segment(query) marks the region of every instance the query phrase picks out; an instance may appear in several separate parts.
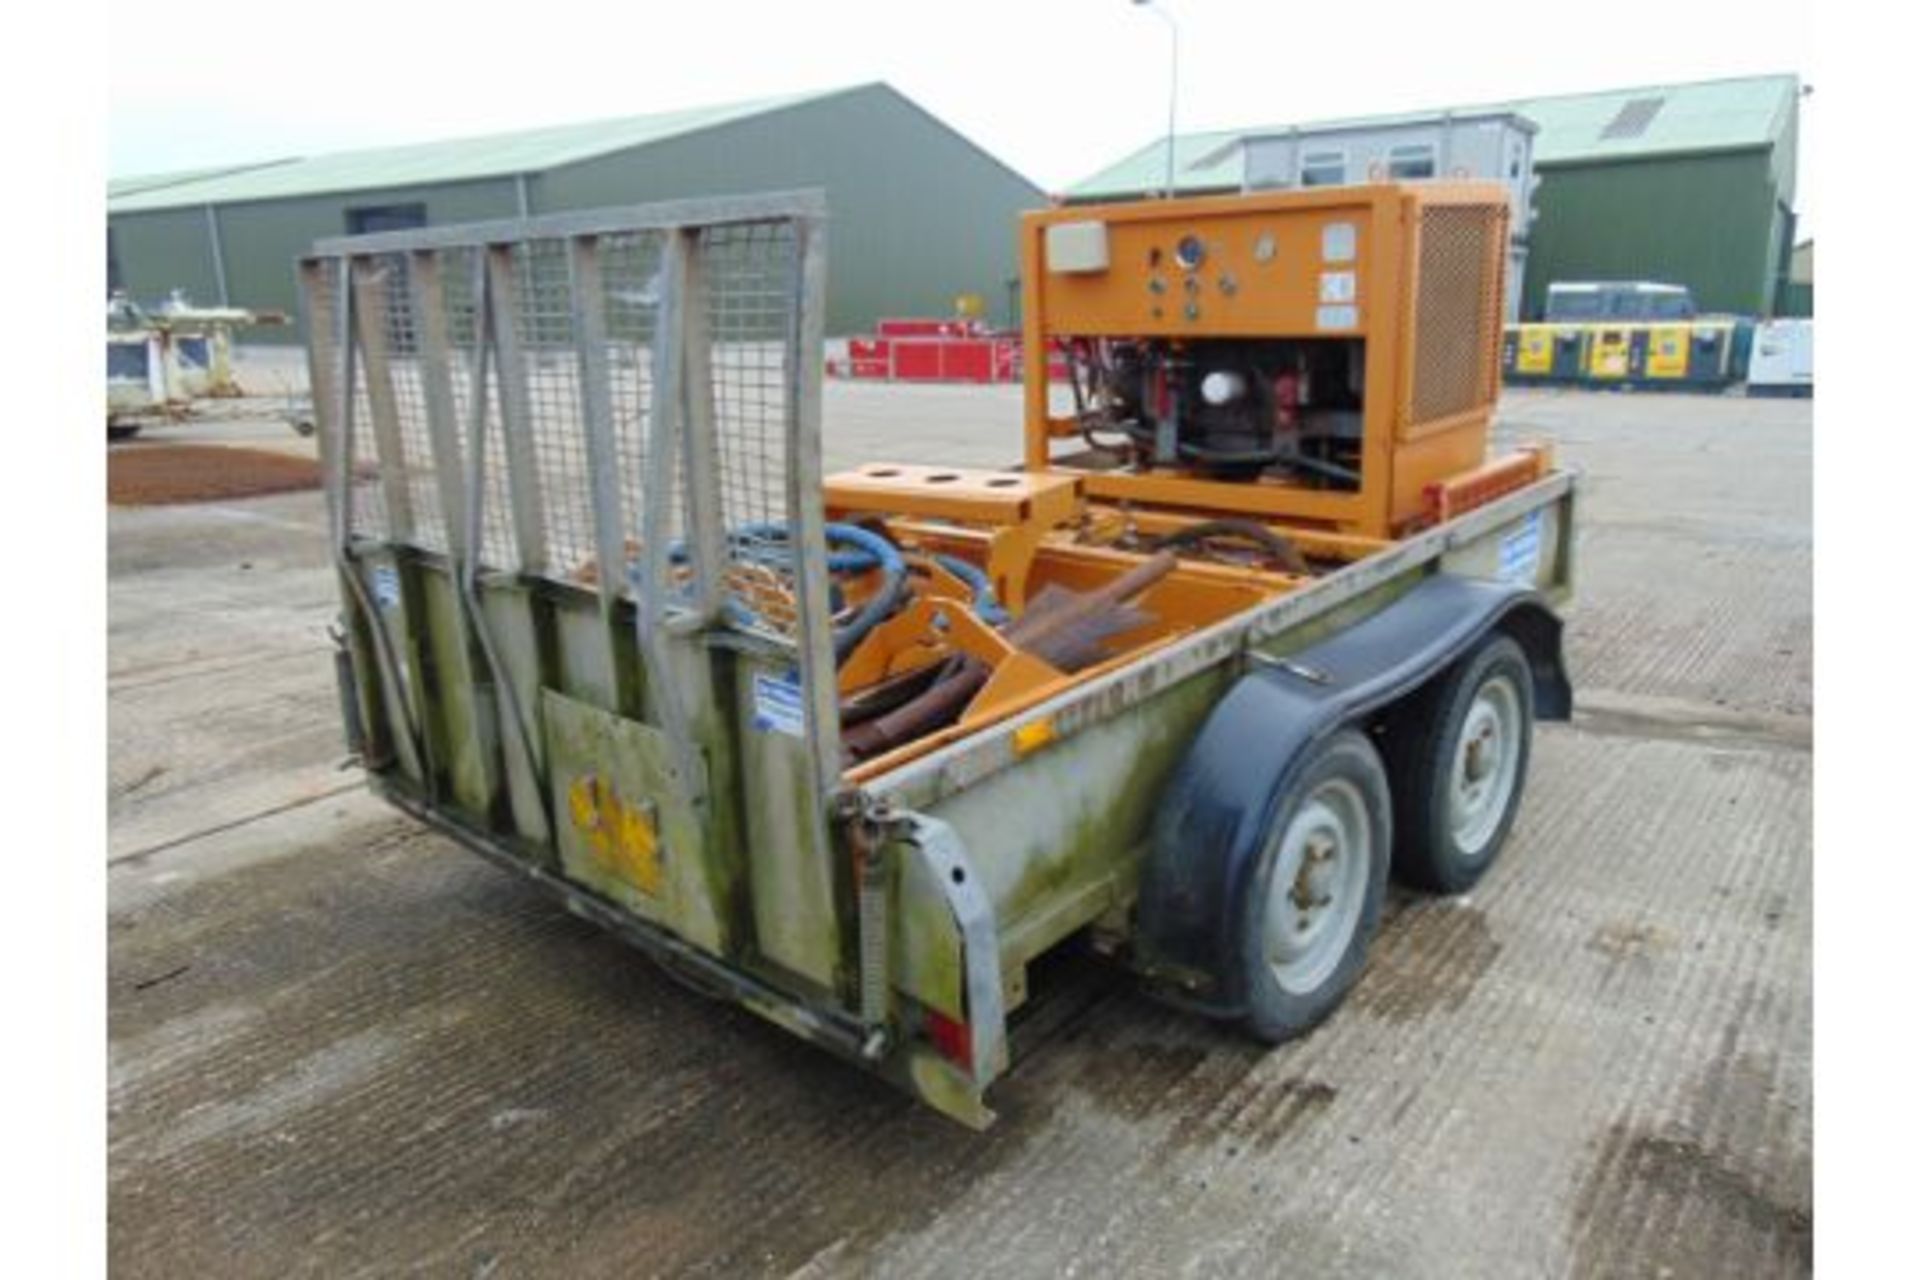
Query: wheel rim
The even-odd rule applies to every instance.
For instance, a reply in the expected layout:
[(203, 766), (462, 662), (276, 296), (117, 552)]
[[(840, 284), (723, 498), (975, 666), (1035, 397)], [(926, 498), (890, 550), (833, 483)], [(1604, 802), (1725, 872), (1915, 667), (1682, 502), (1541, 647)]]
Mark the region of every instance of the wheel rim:
[(1510, 677), (1498, 674), (1479, 686), (1462, 722), (1449, 775), (1449, 821), (1456, 848), (1463, 857), (1478, 857), (1487, 851), (1510, 806), (1518, 777), (1522, 742), (1520, 693)]
[(1353, 782), (1334, 778), (1315, 789), (1298, 808), (1280, 837), (1267, 894), (1264, 940), (1266, 961), (1279, 987), (1293, 994), (1309, 994), (1323, 985), (1338, 966), (1361, 915), (1374, 848), (1365, 797)]

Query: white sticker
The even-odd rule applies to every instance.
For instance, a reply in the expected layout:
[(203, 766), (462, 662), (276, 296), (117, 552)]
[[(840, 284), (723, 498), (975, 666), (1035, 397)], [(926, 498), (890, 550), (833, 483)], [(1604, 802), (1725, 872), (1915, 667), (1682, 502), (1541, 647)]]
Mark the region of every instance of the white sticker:
[(400, 589), (397, 569), (390, 565), (377, 565), (373, 568), (372, 579), (373, 594), (377, 605), (383, 609), (391, 609), (400, 602)]
[(1355, 273), (1348, 271), (1322, 272), (1319, 279), (1320, 302), (1327, 304), (1353, 303), (1356, 299), (1357, 289)]
[(1357, 239), (1354, 224), (1339, 222), (1324, 225), (1322, 235), (1322, 252), (1323, 260), (1330, 263), (1336, 263), (1354, 261), (1357, 249)]
[(1536, 509), (1527, 516), (1519, 528), (1503, 537), (1499, 545), (1498, 579), (1502, 581), (1535, 582), (1541, 555), (1543, 535), (1543, 511)]
[(755, 673), (753, 677), (753, 725), (756, 730), (778, 732), (797, 737), (805, 737), (805, 715), (802, 688), (796, 675), (781, 676)]
[(1315, 322), (1318, 329), (1350, 329), (1359, 327), (1359, 315), (1357, 307), (1349, 305), (1319, 306), (1315, 314)]

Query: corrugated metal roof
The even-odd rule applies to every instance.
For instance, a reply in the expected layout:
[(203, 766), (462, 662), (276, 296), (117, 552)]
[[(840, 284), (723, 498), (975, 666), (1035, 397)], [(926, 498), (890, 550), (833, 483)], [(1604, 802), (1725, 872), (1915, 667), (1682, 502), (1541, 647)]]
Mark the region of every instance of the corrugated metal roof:
[(295, 197), (358, 190), (417, 186), (534, 173), (610, 153), (657, 143), (701, 130), (851, 91), (845, 88), (630, 117), (482, 136), (344, 152), (249, 167), (209, 171), (209, 176), (160, 182), (134, 176), (109, 183), (108, 213)]
[[(1539, 166), (1659, 154), (1742, 149), (1768, 145), (1778, 137), (1800, 88), (1796, 75), (1771, 75), (1526, 99), (1453, 108), (1454, 114), (1511, 112), (1537, 124), (1533, 158)], [(1241, 185), (1243, 154), (1238, 142), (1252, 136), (1386, 126), (1432, 119), (1444, 113), (1436, 110), (1315, 121), (1296, 125), (1268, 125), (1187, 135), (1175, 139), (1176, 185), (1181, 192), (1236, 189)], [(1166, 150), (1162, 138), (1070, 186), (1066, 194), (1075, 199), (1132, 194), (1163, 188)], [(1658, 109), (1636, 108), (1647, 117), (1639, 131), (1615, 130), (1616, 136), (1603, 136), (1631, 103), (1658, 98)]]
[[(1796, 76), (1780, 75), (1628, 89), (1602, 93), (1549, 97), (1516, 102), (1512, 108), (1541, 125), (1535, 148), (1536, 165), (1666, 153), (1742, 149), (1767, 145), (1777, 139), (1800, 87)], [(1607, 136), (1608, 128), (1633, 102), (1659, 98), (1660, 104), (1640, 131)]]
[[(1178, 190), (1189, 191), (1237, 188), (1241, 182), (1243, 156), (1239, 144), (1248, 135), (1266, 130), (1228, 131), (1177, 135), (1175, 141), (1175, 183)], [(1160, 190), (1165, 186), (1166, 160), (1166, 141), (1163, 137), (1096, 174), (1068, 188), (1068, 196)]]
[(292, 157), (238, 164), (229, 164), (158, 173), (143, 174), (108, 179), (108, 197), (112, 199), (204, 180), (215, 177), (258, 169), (291, 162)]

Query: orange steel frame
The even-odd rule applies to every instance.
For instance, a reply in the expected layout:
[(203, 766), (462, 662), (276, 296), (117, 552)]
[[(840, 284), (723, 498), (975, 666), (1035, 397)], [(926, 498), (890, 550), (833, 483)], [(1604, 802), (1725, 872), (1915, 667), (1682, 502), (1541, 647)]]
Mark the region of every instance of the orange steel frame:
[(869, 464), (827, 477), (824, 487), (827, 510), (835, 516), (874, 510), (888, 515), (953, 520), (988, 529), (983, 567), (1001, 601), (1018, 612), (1026, 606), (1028, 574), (1040, 542), (1055, 529), (1074, 521), (1080, 514), (1082, 496), (1078, 480), (1067, 476), (1037, 475), (890, 462)]
[[(1484, 465), (1487, 430), (1498, 389), (1498, 313), (1493, 315), (1477, 375), (1483, 393), (1469, 410), (1424, 424), (1412, 421), (1413, 359), (1419, 337), (1420, 214), (1435, 205), (1491, 206), (1500, 234), (1487, 236), (1482, 292), (1495, 308), (1504, 294), (1506, 191), (1495, 183), (1392, 184), (1058, 208), (1024, 215), (1021, 227), (1025, 369), (1025, 467), (1028, 472), (1079, 475), (1088, 500), (1260, 517), (1363, 539), (1392, 539), (1433, 520), (1435, 491)], [(1136, 473), (1080, 471), (1053, 461), (1052, 440), (1078, 433), (1073, 421), (1050, 417), (1047, 355), (1056, 341), (1068, 337), (1358, 339), (1366, 345), (1360, 487), (1351, 493), (1313, 489), (1279, 480), (1217, 481), (1172, 468)], [(1110, 263), (1104, 271), (1068, 274), (1049, 270), (1045, 231), (1056, 224), (1088, 222), (1106, 226)], [(1353, 271), (1356, 325), (1322, 329), (1315, 324), (1323, 271)], [(1355, 252), (1350, 262), (1322, 262), (1322, 232), (1336, 222), (1353, 226)], [(1183, 272), (1174, 262), (1175, 243), (1189, 233), (1203, 238), (1208, 256), (1196, 272)], [(1266, 262), (1257, 261), (1253, 246), (1265, 235), (1274, 241)], [(1234, 277), (1231, 291), (1220, 287), (1223, 271)], [(1148, 288), (1156, 275), (1165, 285), (1160, 293)], [(1187, 316), (1189, 299), (1200, 314)]]

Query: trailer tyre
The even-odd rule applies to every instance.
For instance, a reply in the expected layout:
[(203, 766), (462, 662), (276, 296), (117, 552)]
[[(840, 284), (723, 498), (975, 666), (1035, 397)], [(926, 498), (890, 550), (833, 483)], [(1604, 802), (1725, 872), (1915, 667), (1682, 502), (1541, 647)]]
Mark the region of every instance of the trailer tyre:
[(1390, 861), (1392, 808), (1386, 769), (1371, 742), (1356, 730), (1342, 730), (1324, 743), (1296, 777), (1282, 801), (1254, 873), (1243, 916), (1241, 953), (1247, 999), (1246, 1027), (1256, 1037), (1274, 1044), (1303, 1034), (1333, 1010), (1357, 978), (1380, 917)]
[(1441, 677), (1414, 708), (1418, 714), (1395, 736), (1404, 744), (1394, 758), (1396, 844), (1393, 857), (1396, 876), (1410, 885), (1436, 893), (1455, 894), (1472, 888), (1495, 861), (1519, 809), (1528, 765), (1534, 714), (1533, 680), (1527, 656), (1513, 637), (1496, 633)]

